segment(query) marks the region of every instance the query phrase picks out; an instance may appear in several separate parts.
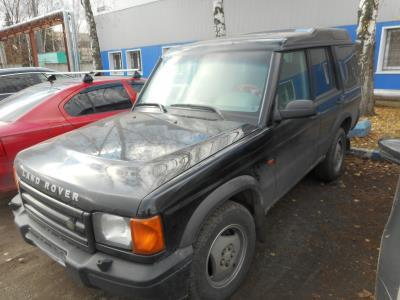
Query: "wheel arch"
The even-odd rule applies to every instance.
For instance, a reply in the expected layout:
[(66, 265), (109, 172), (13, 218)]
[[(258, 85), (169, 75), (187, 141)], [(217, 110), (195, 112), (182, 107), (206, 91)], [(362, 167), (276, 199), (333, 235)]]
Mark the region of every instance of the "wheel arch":
[(344, 117), (340, 124), (340, 127), (343, 128), (346, 134), (347, 135), (351, 129), (352, 125), (352, 119), (350, 115)]
[(243, 175), (232, 179), (220, 186), (208, 195), (197, 208), (191, 216), (183, 233), (179, 247), (183, 248), (192, 245), (196, 239), (202, 224), (209, 214), (226, 201), (231, 200), (240, 204), (250, 211), (254, 219), (257, 231), (257, 237), (261, 236), (259, 233), (262, 228), (264, 217), (263, 209), (264, 205), (264, 200), (257, 180), (253, 177), (249, 175)]

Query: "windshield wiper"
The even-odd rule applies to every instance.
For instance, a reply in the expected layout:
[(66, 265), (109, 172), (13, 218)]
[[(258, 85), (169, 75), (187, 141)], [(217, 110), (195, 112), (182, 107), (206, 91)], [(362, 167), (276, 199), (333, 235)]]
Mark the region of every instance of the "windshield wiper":
[(224, 118), (222, 114), (217, 108), (210, 106), (201, 105), (193, 104), (172, 104), (171, 107), (178, 107), (192, 109), (202, 110), (216, 113), (223, 121), (224, 119)]
[(138, 103), (134, 105), (133, 110), (137, 107), (142, 106), (158, 107), (159, 108), (161, 112), (166, 113), (167, 111), (166, 107), (163, 105), (159, 103)]

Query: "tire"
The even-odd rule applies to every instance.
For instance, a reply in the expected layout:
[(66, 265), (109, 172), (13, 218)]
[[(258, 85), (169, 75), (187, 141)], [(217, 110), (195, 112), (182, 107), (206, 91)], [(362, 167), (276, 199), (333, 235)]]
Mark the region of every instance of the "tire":
[(330, 146), (325, 158), (315, 169), (315, 173), (318, 178), (324, 181), (328, 182), (337, 179), (340, 175), (343, 167), (344, 161), (345, 152), (347, 147), (346, 134), (343, 128), (340, 128), (335, 135)]
[(232, 295), (240, 285), (244, 279), (250, 267), (254, 252), (256, 237), (254, 219), (248, 210), (240, 204), (231, 201), (227, 201), (211, 213), (202, 225), (197, 239), (194, 245), (194, 250), (190, 280), (190, 286), (189, 291), (190, 299), (225, 299)]

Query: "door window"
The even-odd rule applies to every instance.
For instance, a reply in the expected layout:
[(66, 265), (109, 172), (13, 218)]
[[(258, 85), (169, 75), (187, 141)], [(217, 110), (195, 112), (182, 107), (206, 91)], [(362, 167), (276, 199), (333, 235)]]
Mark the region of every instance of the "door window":
[(305, 51), (297, 51), (284, 53), (283, 52), (281, 68), (278, 86), (277, 96), (278, 108), (283, 110), (289, 102), (297, 100), (305, 100), (310, 99), (309, 77), (306, 58)]
[(311, 63), (311, 74), (313, 79), (315, 94), (315, 98), (330, 91), (336, 87), (335, 79), (332, 65), (328, 52), (326, 48), (317, 48), (309, 50)]
[(354, 46), (350, 45), (340, 46), (335, 47), (335, 51), (343, 84), (345, 91), (349, 90), (359, 85), (358, 67), (358, 63), (355, 51)]
[(131, 108), (132, 103), (125, 89), (122, 85), (116, 85), (118, 86), (101, 87), (84, 91), (74, 96), (71, 100), (66, 103), (64, 107), (68, 114), (72, 116), (79, 116), (91, 114), (118, 110), (127, 109)]

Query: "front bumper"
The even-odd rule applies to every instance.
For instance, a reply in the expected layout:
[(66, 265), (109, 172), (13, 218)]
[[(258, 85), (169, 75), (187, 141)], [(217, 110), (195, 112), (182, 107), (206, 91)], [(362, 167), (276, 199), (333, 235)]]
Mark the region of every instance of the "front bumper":
[[(126, 260), (99, 252), (89, 253), (72, 245), (44, 226), (37, 223), (31, 219), (21, 204), (20, 196), (16, 195), (9, 204), (13, 208), (14, 220), (25, 241), (37, 247), (66, 268), (67, 273), (80, 283), (90, 287), (100, 288), (114, 294), (134, 296), (149, 299), (180, 299), (187, 297), (189, 275), (193, 249), (190, 247), (179, 249), (170, 255), (152, 264), (143, 264)], [(105, 261), (112, 263), (107, 270), (102, 271), (98, 264)]]

